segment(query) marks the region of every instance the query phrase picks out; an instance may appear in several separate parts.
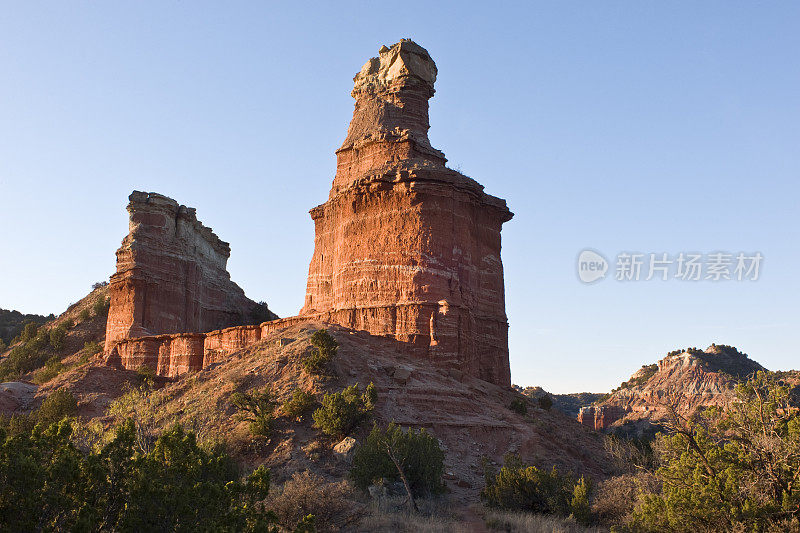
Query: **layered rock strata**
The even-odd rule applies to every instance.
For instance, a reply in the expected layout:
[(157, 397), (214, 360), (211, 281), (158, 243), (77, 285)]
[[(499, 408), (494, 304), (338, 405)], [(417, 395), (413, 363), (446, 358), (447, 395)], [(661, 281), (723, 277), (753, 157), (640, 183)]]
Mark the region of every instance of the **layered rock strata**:
[(105, 363), (110, 366), (129, 370), (147, 367), (153, 370), (158, 376), (175, 377), (206, 368), (223, 361), (230, 355), (259, 341), (264, 337), (280, 329), (309, 321), (310, 317), (290, 317), (266, 322), (259, 325), (238, 326), (204, 333), (183, 333), (123, 339), (115, 342), (105, 356)]
[(109, 289), (110, 307), (106, 329), (106, 352), (110, 351), (115, 343), (123, 339), (163, 334), (210, 331), (230, 326), (258, 322), (277, 317), (263, 306), (248, 299), (240, 287), (231, 281), (226, 266), (231, 248), (197, 219), (195, 209), (180, 205), (174, 200), (159, 194), (134, 191), (129, 198), (129, 231), (117, 253), (117, 271), (111, 276)]
[(315, 250), (310, 264), (305, 303), (300, 315), (328, 315), (336, 324), (402, 340), (413, 355), (441, 364), (457, 367), (471, 375), (508, 387), (510, 382), (500, 230), (512, 216), (504, 200), (486, 194), (479, 183), (445, 166), (446, 158), (428, 142), (428, 100), (432, 97), (438, 69), (426, 50), (408, 39), (389, 47), (382, 47), (378, 57), (370, 59), (354, 78), (355, 109), (346, 139), (337, 153), (337, 170), (327, 202), (310, 210), (315, 226)]

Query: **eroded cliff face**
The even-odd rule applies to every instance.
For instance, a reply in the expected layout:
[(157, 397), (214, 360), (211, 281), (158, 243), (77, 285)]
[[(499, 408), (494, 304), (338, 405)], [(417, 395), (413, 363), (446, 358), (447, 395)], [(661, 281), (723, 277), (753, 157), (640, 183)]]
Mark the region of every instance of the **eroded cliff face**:
[(700, 408), (715, 406), (724, 408), (735, 398), (734, 389), (737, 382), (764, 368), (733, 347), (712, 345), (703, 351), (694, 349), (680, 350), (671, 353), (656, 364), (643, 367), (604, 400), (596, 405), (582, 408), (578, 417), (579, 422), (599, 430), (605, 430), (627, 424), (637, 425), (643, 428), (650, 424), (662, 422), (668, 418), (668, 409), (673, 406), (681, 415), (690, 415)]
[(278, 317), (247, 298), (241, 288), (231, 281), (226, 266), (230, 251), (228, 243), (221, 241), (212, 231), (197, 220), (195, 210), (179, 204), (174, 200), (159, 194), (134, 191), (129, 198), (129, 231), (117, 253), (117, 271), (111, 278), (109, 287), (110, 307), (106, 329), (106, 353), (118, 340), (164, 334), (206, 332), (234, 325), (255, 323)]
[(355, 110), (346, 139), (337, 153), (337, 170), (328, 201), (310, 211), (315, 224), (315, 250), (310, 264), (305, 303), (300, 315), (323, 315), (331, 322), (404, 341), (409, 352), (432, 361), (459, 368), (475, 377), (509, 387), (510, 381), (500, 230), (512, 216), (504, 200), (488, 195), (477, 182), (445, 166), (446, 158), (428, 142), (428, 99), (433, 96), (437, 70), (427, 51), (410, 40), (403, 40), (390, 48), (382, 47), (378, 57), (369, 60), (354, 79)]

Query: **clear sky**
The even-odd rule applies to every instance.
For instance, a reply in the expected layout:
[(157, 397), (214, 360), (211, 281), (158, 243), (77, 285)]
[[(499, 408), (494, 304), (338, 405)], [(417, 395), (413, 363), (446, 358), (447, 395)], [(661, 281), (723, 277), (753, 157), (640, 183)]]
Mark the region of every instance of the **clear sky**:
[[(432, 105), (430, 141), (447, 155), (452, 166), (481, 182), (489, 193), (506, 199), (515, 216), (502, 230), (513, 382), (560, 392), (610, 390), (638, 368), (679, 347), (734, 344), (771, 369), (800, 368), (800, 263), (798, 211), (800, 148), (800, 4), (793, 2), (456, 2), (275, 3), (259, 2), (3, 2), (0, 12), (0, 308), (57, 314), (114, 271), (114, 252), (127, 231), (126, 197), (133, 189), (160, 192), (197, 209), (198, 217), (233, 247), (228, 271), (252, 299), (267, 301), (280, 316), (296, 315), (303, 302), (308, 264), (313, 248), (313, 225), (307, 211), (326, 199), (335, 170), (334, 150), (342, 143), (352, 111), (352, 77), (380, 47), (408, 36), (427, 48), (440, 68)], [(758, 281), (615, 281), (613, 260), (622, 251), (663, 253), (760, 252), (764, 257)], [(576, 256), (588, 246), (613, 262), (607, 279), (588, 286), (577, 280)]]

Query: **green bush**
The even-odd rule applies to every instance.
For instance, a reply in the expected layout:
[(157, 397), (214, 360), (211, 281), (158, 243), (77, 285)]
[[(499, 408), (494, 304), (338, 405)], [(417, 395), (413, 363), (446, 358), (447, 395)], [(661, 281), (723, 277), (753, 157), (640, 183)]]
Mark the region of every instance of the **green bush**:
[(152, 388), (155, 384), (156, 374), (155, 370), (151, 367), (147, 365), (141, 365), (136, 371), (136, 381), (139, 386), (143, 386), (146, 388)]
[(509, 409), (523, 416), (527, 414), (527, 402), (522, 398), (515, 398), (510, 402)]
[(89, 356), (93, 356), (101, 352), (103, 349), (102, 345), (98, 342), (94, 341), (88, 342), (88, 341), (84, 343), (84, 350)]
[(41, 351), (48, 343), (46, 331), (41, 334), (38, 334), (23, 344), (16, 345), (9, 351), (8, 355), (0, 364), (0, 380), (5, 381), (12, 379), (16, 379), (25, 374), (39, 368), (48, 360), (47, 354)]
[(336, 354), (338, 348), (338, 344), (328, 331), (323, 329), (315, 332), (311, 337), (310, 341), (312, 345), (311, 352), (302, 361), (303, 368), (310, 374), (326, 374), (327, 366)]
[(292, 396), (282, 404), (282, 411), (288, 416), (294, 418), (301, 418), (315, 407), (316, 401), (313, 394), (298, 388), (294, 390)]
[(137, 447), (135, 423), (128, 420), (117, 428), (115, 437), (98, 452), (83, 453), (71, 443), (72, 426), (66, 421), (11, 437), (0, 428), (0, 519), (5, 531), (268, 531), (275, 518), (261, 504), (269, 489), (269, 472), (261, 466), (245, 480), (240, 480), (234, 462), (222, 449), (205, 450), (198, 446), (194, 435), (176, 426), (159, 437), (151, 451), (144, 453)]
[(27, 342), (33, 339), (37, 336), (39, 325), (34, 322), (29, 322), (25, 324), (20, 335), (20, 341)]
[(414, 498), (442, 492), (445, 488), (442, 478), (444, 471), (444, 454), (437, 439), (422, 429), (415, 431), (411, 429), (406, 430), (392, 423), (383, 431), (376, 424), (364, 443), (355, 450), (350, 476), (354, 483), (361, 489), (365, 489), (370, 485), (381, 480), (396, 481), (404, 476)]
[(553, 403), (553, 402), (552, 398), (548, 395), (543, 395), (538, 398), (537, 402), (540, 408), (545, 409), (543, 410), (548, 410), (552, 407)]
[(83, 308), (79, 314), (79, 320), (80, 322), (84, 322), (90, 319), (91, 316), (90, 311), (88, 308)]
[(696, 529), (699, 523), (707, 531), (766, 531), (797, 530), (800, 526), (800, 487), (797, 482), (800, 475), (800, 414), (793, 405), (789, 388), (780, 384), (774, 375), (761, 372), (736, 388), (736, 400), (723, 411), (713, 407), (689, 419), (670, 409), (669, 435), (659, 435), (653, 445), (661, 466), (656, 472), (663, 489), (645, 495), (633, 514), (635, 526), (641, 530), (680, 531)]
[(591, 485), (583, 477), (576, 481), (571, 475), (561, 475), (554, 466), (551, 471), (541, 470), (534, 466), (525, 465), (517, 455), (507, 455), (499, 472), (487, 471), (485, 487), (481, 493), (481, 497), (489, 507), (515, 511), (525, 511), (544, 514), (554, 514), (565, 517), (572, 515), (576, 518), (588, 521), (589, 511), (588, 496)]
[(100, 317), (107, 314), (110, 306), (110, 299), (103, 297), (99, 297), (94, 303), (92, 308), (95, 316)]
[(64, 368), (64, 367), (59, 356), (55, 355), (46, 361), (44, 368), (40, 369), (35, 374), (33, 379), (34, 383), (41, 384), (48, 382), (59, 374)]
[(64, 347), (66, 336), (67, 330), (66, 325), (62, 324), (49, 330), (49, 340), (50, 346), (56, 350), (60, 350)]
[(75, 323), (73, 319), (69, 318), (70, 319), (67, 319), (62, 323), (65, 328), (68, 329), (72, 329), (75, 325)]
[(78, 404), (76, 399), (70, 391), (63, 389), (58, 389), (49, 395), (42, 403), (36, 414), (36, 422), (42, 424), (47, 427), (55, 423), (59, 422), (65, 418), (77, 415)]
[(363, 394), (359, 394), (359, 385), (355, 384), (338, 392), (325, 394), (319, 408), (314, 411), (313, 418), (316, 427), (328, 435), (343, 437), (350, 433), (360, 422), (369, 416), (373, 409), (377, 399), (377, 393), (374, 385), (370, 383)]
[(270, 437), (273, 420), (273, 415), (276, 403), (272, 398), (272, 391), (268, 388), (264, 388), (263, 390), (250, 392), (236, 392), (231, 397), (231, 402), (238, 411), (240, 419), (249, 421), (251, 433), (255, 436), (260, 437)]

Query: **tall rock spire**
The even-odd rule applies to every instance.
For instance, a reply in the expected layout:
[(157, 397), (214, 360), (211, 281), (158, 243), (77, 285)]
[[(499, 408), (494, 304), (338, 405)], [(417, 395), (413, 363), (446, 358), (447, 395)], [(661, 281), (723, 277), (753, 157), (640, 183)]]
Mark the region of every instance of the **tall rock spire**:
[(382, 47), (378, 56), (369, 60), (354, 78), (355, 109), (345, 141), (337, 153), (337, 170), (328, 201), (310, 211), (315, 223), (315, 251), (310, 264), (306, 298), (301, 314), (322, 314), (326, 320), (379, 335), (388, 335), (404, 343), (409, 353), (501, 385), (510, 385), (503, 274), (500, 256), (500, 229), (512, 216), (504, 200), (486, 194), (479, 183), (445, 166), (444, 154), (432, 147), (428, 139), (428, 101), (433, 95), (438, 69), (426, 50), (412, 41), (404, 39), (390, 47)]

